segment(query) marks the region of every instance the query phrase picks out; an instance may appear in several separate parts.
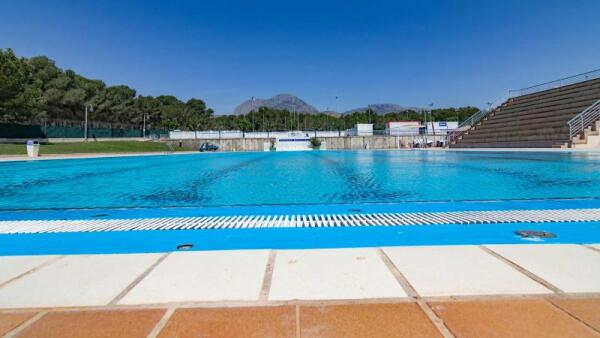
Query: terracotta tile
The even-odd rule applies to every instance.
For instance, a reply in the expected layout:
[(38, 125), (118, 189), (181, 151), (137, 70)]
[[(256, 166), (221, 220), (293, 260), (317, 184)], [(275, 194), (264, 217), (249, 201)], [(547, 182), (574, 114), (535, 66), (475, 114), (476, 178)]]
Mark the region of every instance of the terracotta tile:
[(13, 313), (0, 313), (0, 336), (1, 336), (11, 331), (32, 317), (37, 313), (33, 312), (15, 312)]
[(551, 301), (575, 317), (583, 321), (592, 327), (599, 331), (600, 331), (600, 298), (588, 298), (584, 299), (567, 299), (553, 300)]
[(581, 338), (588, 337), (597, 337), (592, 330), (544, 300), (493, 300), (488, 301), (463, 301), (430, 303), (432, 308), (445, 323), (448, 328), (458, 337), (475, 337), (479, 338), (492, 337), (526, 337), (530, 338), (565, 337)]
[(300, 337), (306, 337), (437, 337), (441, 337), (440, 333), (416, 303), (396, 303), (394, 304), (365, 304), (318, 306), (308, 306), (300, 308)]
[(295, 307), (291, 306), (283, 306), (279, 307), (260, 307), (205, 309), (177, 309), (158, 337), (201, 337), (205, 338), (214, 337), (259, 337), (263, 338), (274, 337), (295, 337), (296, 332)]
[(162, 317), (165, 310), (155, 309), (157, 310), (129, 310), (107, 311), (82, 311), (52, 312), (47, 314), (37, 321), (24, 331), (20, 337), (41, 337), (48, 338), (59, 337), (63, 338), (78, 337), (94, 338), (97, 337), (146, 337)]

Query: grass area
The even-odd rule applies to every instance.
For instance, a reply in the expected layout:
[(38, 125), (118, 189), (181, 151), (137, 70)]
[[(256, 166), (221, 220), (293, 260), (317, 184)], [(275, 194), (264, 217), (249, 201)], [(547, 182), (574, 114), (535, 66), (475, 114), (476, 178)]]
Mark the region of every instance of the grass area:
[[(183, 148), (176, 147), (170, 148), (165, 142), (153, 141), (101, 141), (95, 142), (92, 141), (88, 142), (58, 143), (42, 144), (40, 147), (40, 155), (60, 154), (95, 153), (125, 153), (148, 152), (186, 151), (192, 151), (196, 149), (181, 147)], [(26, 155), (26, 148), (25, 144), (0, 144), (0, 155)]]

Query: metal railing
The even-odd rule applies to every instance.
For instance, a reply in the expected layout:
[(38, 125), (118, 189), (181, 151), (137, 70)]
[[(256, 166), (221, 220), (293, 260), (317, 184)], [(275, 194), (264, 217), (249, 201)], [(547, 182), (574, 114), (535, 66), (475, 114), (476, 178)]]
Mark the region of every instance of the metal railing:
[(546, 90), (560, 87), (584, 81), (600, 78), (600, 69), (596, 69), (591, 71), (567, 77), (543, 83), (519, 89), (515, 90), (509, 90), (509, 97), (516, 97), (525, 95)]
[(580, 134), (587, 128), (600, 119), (600, 99), (593, 104), (577, 115), (568, 121), (567, 124), (569, 125), (570, 133), (569, 141), (572, 141), (574, 137)]
[(510, 93), (508, 93), (493, 101), (488, 103), (488, 110), (480, 110), (459, 124), (458, 128), (447, 134), (447, 144), (448, 146), (467, 130), (468, 130), (486, 116), (508, 100), (510, 97)]

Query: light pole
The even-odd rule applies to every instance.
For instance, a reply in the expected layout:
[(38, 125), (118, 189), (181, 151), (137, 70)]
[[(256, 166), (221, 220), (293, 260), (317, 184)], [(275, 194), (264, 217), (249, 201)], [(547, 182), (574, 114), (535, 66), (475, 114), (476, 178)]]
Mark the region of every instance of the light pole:
[(146, 114), (145, 112), (143, 115), (143, 138), (147, 137), (146, 136), (146, 119), (148, 116), (147, 112)]
[(89, 107), (89, 112), (93, 112), (93, 108), (91, 104), (86, 104), (85, 107), (85, 112), (84, 131), (84, 140), (87, 141), (88, 139), (88, 109)]
[[(432, 111), (433, 103), (429, 103), (428, 105), (429, 109), (430, 119), (431, 120), (430, 123), (432, 123), (432, 130), (433, 128), (433, 122)], [(426, 126), (425, 143), (425, 147), (428, 147), (428, 136), (429, 132), (427, 122), (427, 118), (426, 121)], [(427, 117), (427, 110), (425, 113), (425, 117)], [(435, 140), (435, 136), (434, 134), (434, 138)]]
[(254, 118), (254, 97), (251, 97), (251, 110), (250, 114), (252, 114), (252, 128), (253, 132), (255, 131)]

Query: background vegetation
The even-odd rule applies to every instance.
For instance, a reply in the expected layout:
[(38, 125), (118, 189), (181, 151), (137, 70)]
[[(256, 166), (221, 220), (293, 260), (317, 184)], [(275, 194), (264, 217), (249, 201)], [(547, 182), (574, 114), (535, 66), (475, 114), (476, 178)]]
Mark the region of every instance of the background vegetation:
[[(147, 117), (147, 129), (217, 130), (269, 131), (298, 129), (311, 130), (345, 130), (357, 123), (373, 123), (376, 130), (385, 129), (385, 122), (403, 120), (423, 120), (423, 113), (414, 110), (378, 115), (370, 110), (339, 116), (322, 113), (318, 114), (298, 114), (285, 110), (280, 110), (264, 107), (244, 115), (227, 115), (213, 116), (213, 110), (207, 107), (204, 101), (194, 98), (184, 102), (174, 96), (162, 95), (156, 97), (137, 95), (135, 90), (125, 85), (109, 86), (99, 80), (88, 79), (70, 70), (63, 70), (57, 67), (54, 61), (44, 56), (28, 58), (18, 58), (11, 49), (0, 50), (0, 122), (28, 124), (39, 124), (46, 119), (75, 120), (80, 121), (84, 119), (85, 106), (90, 103), (95, 111), (89, 115), (89, 120), (116, 123), (141, 125), (145, 113)], [(462, 121), (479, 110), (474, 107), (434, 109), (432, 114), (433, 120)]]

